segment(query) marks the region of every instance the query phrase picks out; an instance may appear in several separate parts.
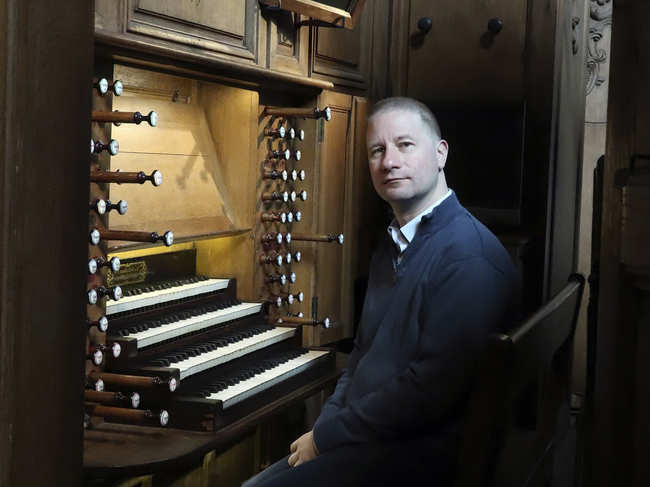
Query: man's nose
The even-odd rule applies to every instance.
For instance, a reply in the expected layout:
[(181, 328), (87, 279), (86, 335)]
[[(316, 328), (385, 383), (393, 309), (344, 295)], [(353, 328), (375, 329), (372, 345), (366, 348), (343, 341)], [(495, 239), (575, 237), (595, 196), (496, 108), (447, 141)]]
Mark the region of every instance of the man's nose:
[(395, 149), (389, 146), (385, 150), (384, 156), (382, 160), (382, 166), (384, 170), (389, 171), (395, 167), (399, 166), (399, 155)]

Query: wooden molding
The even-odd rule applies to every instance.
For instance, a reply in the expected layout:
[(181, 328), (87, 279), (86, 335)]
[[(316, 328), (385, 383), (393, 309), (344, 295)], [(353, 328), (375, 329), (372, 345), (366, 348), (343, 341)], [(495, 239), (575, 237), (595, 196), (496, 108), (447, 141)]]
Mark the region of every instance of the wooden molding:
[[(253, 80), (252, 86), (262, 86), (264, 81), (272, 82), (279, 87), (286, 90), (300, 86), (318, 90), (333, 88), (333, 83), (326, 81), (264, 68), (194, 51), (181, 51), (177, 48), (167, 45), (132, 34), (122, 34), (96, 29), (95, 34), (95, 41), (98, 46), (106, 46), (110, 48), (110, 56), (117, 61), (127, 62), (161, 68), (173, 72), (198, 76), (203, 76), (213, 74), (224, 80), (229, 78), (241, 85)], [(143, 54), (155, 56), (162, 58), (159, 62), (150, 62), (141, 60)], [(182, 65), (177, 62), (169, 63), (170, 59), (177, 61), (185, 61), (190, 65), (194, 65), (197, 69), (191, 69)]]

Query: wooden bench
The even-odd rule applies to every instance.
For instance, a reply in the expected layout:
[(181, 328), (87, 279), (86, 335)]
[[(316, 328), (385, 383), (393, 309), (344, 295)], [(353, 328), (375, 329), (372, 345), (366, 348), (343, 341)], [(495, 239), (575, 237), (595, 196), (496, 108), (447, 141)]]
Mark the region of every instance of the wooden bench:
[(469, 402), (460, 449), (456, 487), (507, 486), (513, 485), (520, 486), (546, 485), (544, 478), (553, 462), (555, 446), (569, 427), (569, 406), (572, 348), (577, 318), (585, 280), (582, 275), (571, 275), (567, 285), (555, 296), (519, 326), (505, 333), (491, 336)]

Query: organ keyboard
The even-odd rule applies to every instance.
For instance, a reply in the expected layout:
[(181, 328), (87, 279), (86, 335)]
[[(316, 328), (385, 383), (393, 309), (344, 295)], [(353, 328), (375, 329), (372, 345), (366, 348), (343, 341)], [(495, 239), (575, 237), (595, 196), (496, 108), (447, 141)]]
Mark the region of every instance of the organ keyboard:
[[(169, 407), (175, 411), (174, 417), (179, 424), (186, 428), (215, 430), (226, 425), (267, 402), (275, 399), (298, 387), (300, 383), (313, 379), (334, 368), (334, 353), (328, 350), (310, 350), (281, 343), (260, 352), (255, 356), (241, 359), (188, 379), (181, 384)], [(200, 423), (195, 420), (201, 418)]]
[[(179, 277), (158, 275), (159, 270), (145, 266), (139, 282), (120, 282), (120, 276), (134, 264), (133, 259), (124, 259), (113, 283), (120, 283), (123, 293), (122, 300), (106, 302), (106, 315), (110, 321), (106, 341), (121, 347), (122, 353), (118, 356), (103, 354), (107, 369), (96, 377), (110, 379), (112, 373), (117, 377), (151, 377), (162, 383), (177, 382), (179, 390), (172, 393), (163, 387), (149, 392), (146, 398), (152, 406), (169, 412), (170, 426), (205, 429), (201, 405), (188, 409), (187, 404), (198, 398), (193, 392), (196, 384), (212, 384), (216, 378), (229, 384), (199, 399), (216, 411), (239, 410), (234, 406), (245, 404), (289, 380), (308, 380), (302, 374), (323, 363), (329, 351), (312, 352), (301, 348), (302, 338), (300, 329), (293, 325), (269, 324), (261, 302), (243, 302), (237, 299), (236, 280), (201, 276)], [(176, 424), (176, 412), (179, 407), (183, 412), (183, 424)], [(171, 252), (173, 254), (192, 253), (190, 261), (195, 262), (195, 250)], [(228, 418), (222, 417), (217, 421), (221, 424), (236, 419), (229, 412)], [(180, 388), (192, 394), (179, 394)], [(292, 273), (291, 282), (296, 280)]]
[(123, 297), (119, 302), (107, 303), (106, 312), (108, 316), (121, 312), (153, 305), (161, 304), (218, 290), (225, 289), (228, 285), (229, 279), (212, 279), (201, 276), (195, 276), (190, 278), (164, 281), (140, 287), (135, 287), (129, 290), (126, 290)]

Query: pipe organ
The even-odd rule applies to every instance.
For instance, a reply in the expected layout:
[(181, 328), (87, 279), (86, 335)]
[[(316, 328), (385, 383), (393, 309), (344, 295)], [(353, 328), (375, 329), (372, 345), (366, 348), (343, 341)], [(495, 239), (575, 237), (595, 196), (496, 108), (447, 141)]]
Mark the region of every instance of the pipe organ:
[[(321, 315), (311, 282), (314, 278), (314, 243), (329, 241), (330, 236), (312, 235), (308, 194), (315, 189), (308, 175), (315, 171), (314, 150), (306, 146), (315, 127), (301, 127), (301, 123), (321, 123), (331, 120), (330, 108), (261, 108), (257, 137), (259, 161), (254, 193), (243, 191), (245, 183), (222, 174), (233, 169), (229, 161), (219, 161), (226, 169), (212, 173), (224, 210), (222, 220), (210, 220), (211, 225), (227, 220), (237, 229), (237, 207), (228, 208), (227, 192), (250, 194), (239, 204), (253, 210), (240, 219), (251, 222), (241, 230), (208, 230), (201, 240), (201, 220), (169, 218), (181, 200), (191, 207), (202, 200), (195, 185), (180, 183), (187, 175), (166, 163), (173, 146), (153, 157), (150, 147), (167, 144), (163, 139), (176, 137), (197, 114), (176, 105), (159, 107), (154, 98), (139, 95), (149, 87), (134, 88), (128, 79), (96, 78), (93, 94), (88, 241), (87, 340), (83, 420), (88, 458), (93, 456), (93, 441), (101, 439), (106, 428), (130, 428), (137, 437), (139, 428), (161, 428), (208, 433), (217, 439), (226, 426), (255, 415), (260, 406), (274, 401), (280, 403), (297, 390), (317, 390), (337, 378), (334, 351), (310, 346), (302, 327), (329, 329), (334, 322)], [(242, 250), (232, 245), (241, 235), (250, 236)], [(216, 257), (210, 253), (221, 245), (233, 252), (223, 251)], [(258, 163), (244, 159), (239, 172)], [(219, 88), (208, 86), (204, 92), (206, 97)], [(177, 113), (179, 120), (169, 120), (168, 113)], [(176, 125), (181, 127), (176, 134), (169, 130)], [(164, 193), (171, 184), (174, 195)], [(152, 134), (162, 131), (161, 140)], [(307, 319), (302, 310), (312, 313)], [(305, 232), (292, 234), (294, 228)]]

